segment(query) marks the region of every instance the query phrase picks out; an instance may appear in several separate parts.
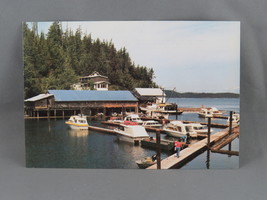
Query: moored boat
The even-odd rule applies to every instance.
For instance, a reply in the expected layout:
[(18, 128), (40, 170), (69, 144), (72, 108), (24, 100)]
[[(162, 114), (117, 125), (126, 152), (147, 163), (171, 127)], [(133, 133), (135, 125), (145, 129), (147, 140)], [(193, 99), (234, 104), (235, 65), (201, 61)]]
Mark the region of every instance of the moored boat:
[(149, 136), (144, 127), (137, 124), (137, 123), (129, 121), (126, 121), (126, 122), (117, 128), (113, 130), (117, 135), (119, 140), (120, 140), (133, 143), (140, 142), (140, 140), (147, 138), (149, 138)]
[[(239, 124), (240, 119), (240, 115), (236, 113), (232, 115), (232, 126), (235, 126)], [(227, 125), (230, 125), (230, 117), (228, 117), (227, 121)]]
[(145, 159), (137, 160), (136, 163), (137, 164), (139, 168), (144, 169), (154, 164), (156, 164), (156, 155), (151, 156), (153, 157), (146, 157)]
[(155, 128), (160, 127), (163, 125), (158, 122), (154, 120), (147, 120), (149, 121), (144, 121), (142, 125), (145, 127), (150, 127)]
[[(194, 131), (201, 134), (207, 134), (208, 132), (208, 127), (206, 125), (202, 125), (199, 123), (192, 123), (188, 125), (191, 125)], [(210, 129), (210, 132), (213, 132), (213, 129)]]
[(200, 112), (198, 113), (199, 117), (208, 118), (209, 117), (213, 117), (213, 114), (212, 110), (205, 108), (201, 108)]
[(77, 129), (81, 130), (88, 129), (88, 125), (87, 121), (86, 116), (82, 115), (74, 115), (70, 117), (68, 121), (65, 122), (65, 124), (70, 125), (68, 126), (72, 129)]
[(138, 123), (140, 126), (143, 122), (140, 118), (138, 114), (129, 114), (131, 115), (127, 115), (124, 119), (124, 121), (129, 121)]
[(192, 136), (197, 136), (197, 132), (194, 130), (193, 129), (192, 125), (188, 124), (184, 124), (183, 122), (179, 121), (171, 121), (170, 123), (165, 126), (164, 126), (163, 130), (167, 133), (167, 135), (174, 137)]

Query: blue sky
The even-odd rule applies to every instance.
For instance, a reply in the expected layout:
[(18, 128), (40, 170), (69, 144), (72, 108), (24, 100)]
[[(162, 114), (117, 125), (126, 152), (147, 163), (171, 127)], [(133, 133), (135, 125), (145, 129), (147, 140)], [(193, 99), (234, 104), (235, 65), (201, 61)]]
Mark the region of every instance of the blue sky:
[[(105, 21), (93, 21), (89, 22), (83, 21), (75, 22), (62, 22), (63, 30), (67, 27), (75, 30), (80, 27), (83, 33), (87, 34), (91, 33), (93, 39), (112, 40), (117, 49), (125, 47), (129, 53), (131, 58), (134, 63), (154, 69), (156, 78), (155, 81), (161, 86), (167, 89), (172, 89), (175, 87), (177, 92), (235, 92), (239, 93), (240, 71), (240, 22), (234, 21)], [(51, 22), (38, 22), (39, 31), (47, 32)]]

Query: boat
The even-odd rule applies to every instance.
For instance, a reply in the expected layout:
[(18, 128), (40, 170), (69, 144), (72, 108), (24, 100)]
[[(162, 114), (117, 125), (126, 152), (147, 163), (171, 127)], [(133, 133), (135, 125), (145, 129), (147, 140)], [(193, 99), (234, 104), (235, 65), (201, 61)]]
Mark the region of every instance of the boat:
[(119, 123), (123, 123), (123, 119), (122, 121), (120, 117), (109, 117), (111, 118), (107, 121), (109, 122), (121, 124)]
[(88, 125), (87, 121), (86, 116), (82, 115), (74, 115), (70, 117), (68, 121), (65, 122), (65, 124), (70, 125), (68, 126), (72, 129), (76, 129), (83, 130), (88, 129)]
[(209, 109), (205, 108), (201, 108), (200, 112), (198, 113), (199, 117), (208, 118), (209, 117), (213, 117), (213, 111)]
[(146, 127), (150, 127), (155, 128), (160, 127), (163, 125), (158, 122), (154, 120), (147, 120), (149, 121), (144, 121), (142, 125), (142, 126)]
[(168, 135), (174, 137), (192, 136), (197, 136), (197, 132), (194, 130), (193, 129), (192, 125), (188, 124), (184, 124), (183, 122), (175, 120), (176, 121), (171, 121), (170, 123), (163, 127), (163, 129), (167, 134)]
[(114, 129), (114, 131), (117, 135), (119, 140), (134, 143), (139, 143), (142, 139), (149, 138), (149, 136), (144, 127), (135, 122), (129, 121), (125, 121), (123, 125), (122, 123), (118, 128)]
[(184, 112), (176, 110), (177, 106), (176, 104), (171, 104), (162, 103), (158, 104), (152, 104), (145, 107), (140, 107), (140, 110), (146, 113), (147, 116), (149, 117), (161, 119), (168, 119), (170, 114), (177, 114), (179, 115), (183, 113)]
[(216, 107), (212, 107), (211, 106), (210, 111), (212, 111), (213, 115), (222, 115), (223, 114), (222, 111), (218, 110)]
[[(232, 117), (232, 126), (235, 126), (239, 124), (240, 119), (240, 115), (238, 114), (233, 114)], [(230, 124), (230, 117), (228, 117), (227, 122), (228, 127)]]
[(138, 123), (140, 125), (144, 124), (142, 123), (144, 122), (140, 119), (139, 115), (135, 114), (130, 114), (132, 115), (127, 115), (124, 119), (124, 121), (129, 121)]
[[(201, 134), (207, 134), (208, 132), (208, 127), (206, 125), (202, 125), (199, 123), (192, 123), (188, 124), (191, 125), (194, 131)], [(213, 131), (214, 130), (210, 129), (210, 133), (213, 132)]]
[(151, 156), (153, 157), (146, 157), (145, 159), (137, 160), (136, 163), (137, 164), (139, 168), (144, 169), (152, 165), (156, 164), (157, 160), (156, 159), (156, 155)]
[[(157, 147), (156, 139), (151, 137), (152, 138), (148, 138), (141, 140), (141, 146), (144, 147), (150, 148), (152, 149), (156, 149)], [(162, 139), (160, 141), (160, 148), (161, 150), (170, 151), (174, 149), (174, 142), (172, 141), (170, 141)]]

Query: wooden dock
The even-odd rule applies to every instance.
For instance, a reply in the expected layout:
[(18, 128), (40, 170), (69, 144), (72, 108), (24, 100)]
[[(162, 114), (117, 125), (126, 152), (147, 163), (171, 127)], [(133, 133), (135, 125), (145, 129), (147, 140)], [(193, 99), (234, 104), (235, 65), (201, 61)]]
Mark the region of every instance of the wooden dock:
[(114, 130), (110, 129), (102, 128), (102, 127), (88, 126), (88, 129), (91, 130), (103, 132), (107, 133), (116, 134), (116, 132)]
[[(208, 139), (206, 138), (202, 140), (198, 142), (197, 142), (185, 149), (180, 152), (180, 157), (178, 157), (177, 159), (176, 154), (174, 154), (166, 158), (161, 161), (161, 169), (165, 169), (178, 168), (182, 166), (186, 163), (191, 160), (202, 152), (206, 150), (207, 149), (207, 145)], [(228, 136), (229, 131), (228, 128), (216, 133), (210, 136), (210, 144), (212, 145), (223, 138), (227, 136)], [(157, 169), (157, 165), (155, 164), (151, 166), (146, 169)]]

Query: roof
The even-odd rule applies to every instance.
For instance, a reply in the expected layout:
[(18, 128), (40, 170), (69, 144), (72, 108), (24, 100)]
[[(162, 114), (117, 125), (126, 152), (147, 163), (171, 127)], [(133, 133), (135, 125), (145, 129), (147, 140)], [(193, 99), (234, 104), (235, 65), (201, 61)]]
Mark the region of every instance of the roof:
[(94, 84), (96, 84), (105, 83), (110, 84), (110, 82), (106, 81), (97, 81), (99, 82), (94, 82)]
[(53, 94), (40, 94), (38, 95), (25, 100), (25, 102), (32, 102), (47, 98), (51, 96), (53, 96)]
[(135, 90), (140, 94), (138, 95), (145, 96), (166, 96), (166, 95), (163, 91), (162, 89), (158, 88), (135, 88)]
[(88, 90), (48, 90), (49, 93), (54, 95), (55, 99), (56, 102), (60, 102), (64, 101), (68, 102), (77, 101), (138, 101), (132, 94), (131, 92), (127, 91), (106, 91)]

